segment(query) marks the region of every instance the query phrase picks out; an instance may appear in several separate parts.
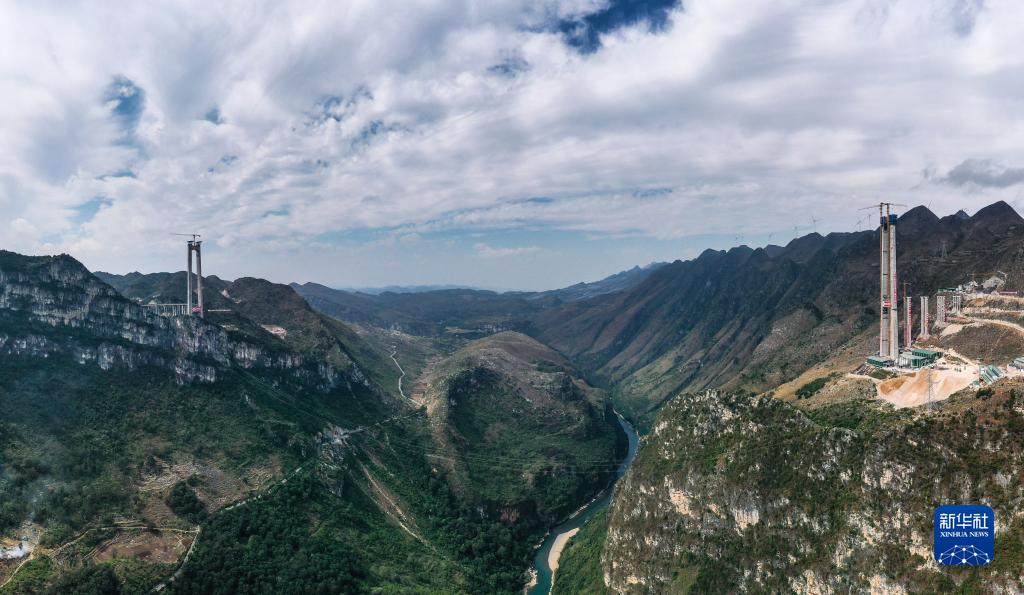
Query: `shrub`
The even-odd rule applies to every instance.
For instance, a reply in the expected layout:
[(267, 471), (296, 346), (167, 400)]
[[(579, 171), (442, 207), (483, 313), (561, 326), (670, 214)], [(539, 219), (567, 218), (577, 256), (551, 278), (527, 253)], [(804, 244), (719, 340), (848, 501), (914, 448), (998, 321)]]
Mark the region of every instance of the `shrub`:
[(187, 482), (181, 481), (174, 485), (166, 501), (167, 504), (176, 515), (197, 524), (202, 522), (207, 517), (207, 511), (205, 505), (199, 500), (194, 491)]
[(802, 399), (808, 398), (819, 392), (829, 380), (828, 376), (815, 379), (803, 385), (797, 389), (796, 394), (797, 398)]

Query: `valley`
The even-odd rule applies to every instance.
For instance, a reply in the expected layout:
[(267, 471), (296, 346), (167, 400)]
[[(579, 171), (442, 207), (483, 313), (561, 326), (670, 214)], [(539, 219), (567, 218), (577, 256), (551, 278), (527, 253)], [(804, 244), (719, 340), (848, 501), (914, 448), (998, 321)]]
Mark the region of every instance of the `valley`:
[(1024, 595), (1024, 103), (1024, 5), (1010, 0), (648, 0), (50, 1), (0, 2), (0, 595)]
[[(0, 524), (0, 594), (74, 589), (100, 583), (117, 592), (448, 592), (689, 592), (916, 592), (1010, 588), (1024, 579), (1020, 438), (1024, 433), (1024, 302), (1012, 293), (1024, 289), (1024, 219), (1001, 202), (976, 212), (940, 218), (919, 206), (899, 218), (901, 277), (921, 296), (968, 284), (974, 271), (1001, 271), (1000, 291), (961, 291), (962, 307), (907, 347), (908, 364), (865, 360), (878, 349), (878, 232), (810, 234), (782, 246), (706, 251), (695, 259), (636, 268), (597, 282), (544, 292), (495, 292), (466, 289), (372, 294), (246, 278), (205, 277), (205, 316), (180, 315), (160, 306), (184, 302), (185, 273), (94, 274), (67, 255), (38, 258), (0, 251)], [(1000, 556), (987, 571), (941, 572), (928, 552), (928, 507), (961, 500), (988, 503), (997, 513)]]

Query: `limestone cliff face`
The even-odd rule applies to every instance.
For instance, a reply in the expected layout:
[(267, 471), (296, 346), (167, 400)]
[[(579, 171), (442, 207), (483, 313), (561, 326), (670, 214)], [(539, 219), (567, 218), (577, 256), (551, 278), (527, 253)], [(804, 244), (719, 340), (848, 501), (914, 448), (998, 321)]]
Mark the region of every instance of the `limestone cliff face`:
[(219, 371), (227, 366), (283, 371), (303, 382), (323, 390), (329, 390), (347, 382), (366, 383), (365, 376), (357, 368), (344, 376), (329, 366), (305, 361), (301, 355), (268, 342), (262, 345), (233, 336), (222, 328), (194, 317), (163, 317), (124, 297), (92, 275), (86, 268), (69, 256), (27, 257), (0, 250), (0, 354), (42, 357), (63, 354), (83, 364), (96, 365), (104, 369), (153, 365), (174, 371), (180, 382), (214, 382)]
[[(706, 592), (890, 593), (937, 592), (968, 587), (979, 592), (1024, 593), (1024, 385), (1003, 387), (990, 399), (956, 399), (931, 412), (867, 409), (859, 419), (830, 412), (812, 419), (790, 405), (769, 397), (751, 398), (710, 393), (678, 396), (668, 405), (645, 440), (633, 468), (616, 489), (602, 561), (605, 585), (617, 593)], [(985, 503), (996, 509), (997, 562), (982, 569), (940, 569), (931, 558), (932, 516), (935, 506), (952, 503)]]

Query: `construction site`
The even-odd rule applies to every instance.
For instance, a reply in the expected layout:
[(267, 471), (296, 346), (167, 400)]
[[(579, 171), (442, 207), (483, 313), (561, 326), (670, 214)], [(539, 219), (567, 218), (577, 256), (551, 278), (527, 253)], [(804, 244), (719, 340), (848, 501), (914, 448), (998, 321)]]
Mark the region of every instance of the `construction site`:
[(866, 357), (864, 362), (850, 377), (871, 380), (879, 397), (899, 408), (926, 406), (966, 389), (980, 390), (1002, 378), (1024, 375), (1024, 298), (1014, 291), (1004, 291), (1008, 275), (1000, 271), (984, 273), (965, 272), (972, 280), (954, 287), (942, 288), (929, 295), (913, 295), (906, 282), (900, 290), (896, 255), (897, 221), (893, 203), (878, 204), (880, 228), (879, 267), (879, 300), (880, 305), (878, 351)]

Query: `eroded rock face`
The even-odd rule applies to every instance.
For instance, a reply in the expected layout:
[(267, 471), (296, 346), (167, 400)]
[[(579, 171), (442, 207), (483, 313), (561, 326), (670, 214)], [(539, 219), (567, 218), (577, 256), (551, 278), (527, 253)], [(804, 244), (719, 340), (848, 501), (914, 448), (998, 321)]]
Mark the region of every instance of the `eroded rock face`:
[(163, 317), (136, 303), (124, 298), (69, 256), (28, 257), (0, 251), (0, 354), (39, 357), (65, 355), (84, 365), (95, 365), (105, 370), (117, 367), (133, 369), (142, 366), (157, 366), (173, 371), (181, 383), (217, 381), (219, 370), (229, 366), (251, 369), (261, 368), (287, 372), (302, 382), (325, 391), (350, 382), (367, 384), (366, 376), (355, 366), (344, 377), (330, 366), (305, 361), (301, 355), (288, 350), (249, 343), (232, 336), (222, 328), (195, 317)]
[[(606, 585), (615, 593), (669, 593), (684, 573), (696, 574), (700, 592), (892, 593), (939, 592), (972, 582), (971, 572), (940, 571), (931, 554), (932, 512), (941, 503), (981, 502), (996, 509), (998, 538), (1024, 540), (1024, 484), (1004, 479), (1024, 474), (1024, 418), (1015, 406), (1024, 398), (1024, 384), (1019, 392), (985, 401), (963, 402), (958, 410), (927, 412), (878, 412), (877, 422), (856, 431), (817, 423), (795, 408), (776, 399), (707, 394), (678, 396), (666, 407), (644, 442), (632, 468), (616, 489), (602, 561)], [(1019, 593), (1024, 582), (1024, 568), (1016, 564), (1010, 551), (978, 575), (981, 592)]]

